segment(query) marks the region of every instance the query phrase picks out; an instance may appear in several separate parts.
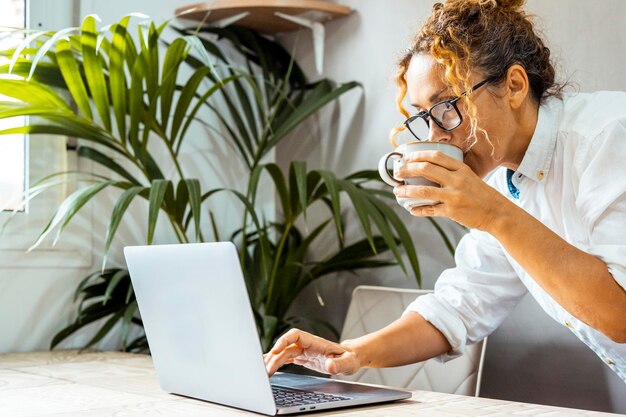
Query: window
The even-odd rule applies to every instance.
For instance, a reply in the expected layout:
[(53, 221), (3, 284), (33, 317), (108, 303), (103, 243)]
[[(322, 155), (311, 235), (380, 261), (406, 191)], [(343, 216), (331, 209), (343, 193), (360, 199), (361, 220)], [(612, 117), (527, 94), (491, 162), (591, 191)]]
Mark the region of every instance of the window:
[[(30, 204), (16, 215), (8, 211), (2, 211), (8, 200), (14, 201), (12, 207), (19, 206), (20, 197), (25, 189), (50, 174), (63, 171), (86, 170), (92, 169), (88, 162), (84, 167), (76, 157), (76, 153), (67, 151), (67, 138), (51, 135), (40, 134), (31, 136), (17, 135), (12, 138), (0, 134), (0, 276), (4, 268), (87, 268), (93, 265), (90, 240), (84, 236), (92, 236), (93, 213), (91, 207), (80, 213), (77, 220), (66, 229), (58, 245), (53, 247), (50, 238), (32, 252), (27, 252), (51, 218), (59, 204), (75, 189), (72, 184), (62, 185), (45, 191), (32, 200)], [(80, 0), (0, 0), (0, 33), (5, 32), (7, 27), (32, 27), (38, 30), (53, 30), (76, 25), (72, 12)], [(18, 126), (28, 121), (17, 118), (9, 121), (0, 121), (0, 129)], [(0, 42), (12, 42), (16, 44), (19, 40), (0, 36)], [(10, 62), (11, 57), (0, 57), (2, 64)], [(10, 43), (1, 46), (12, 48)]]
[[(0, 135), (0, 209), (11, 210), (18, 208), (21, 195), (26, 188), (26, 172), (27, 142), (24, 135)], [(25, 28), (25, 0), (0, 0), (0, 27), (10, 27)], [(18, 126), (25, 124), (25, 117), (16, 117), (18, 118), (0, 120), (0, 130)], [(19, 39), (5, 37), (0, 39), (0, 46), (3, 50), (11, 48), (19, 43)], [(10, 62), (10, 58), (0, 56), (0, 65), (4, 65)], [(0, 96), (4, 101), (8, 98)]]

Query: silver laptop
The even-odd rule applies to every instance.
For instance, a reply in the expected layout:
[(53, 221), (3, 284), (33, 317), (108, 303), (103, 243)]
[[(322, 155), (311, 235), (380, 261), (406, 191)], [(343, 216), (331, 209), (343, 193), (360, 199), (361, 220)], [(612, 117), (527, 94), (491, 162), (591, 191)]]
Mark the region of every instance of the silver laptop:
[(262, 355), (262, 351), (236, 249), (231, 242), (126, 247), (124, 252), (160, 385), (164, 391), (269, 415), (290, 414), (405, 399), (411, 397), (411, 392), (301, 375), (278, 373), (268, 379)]

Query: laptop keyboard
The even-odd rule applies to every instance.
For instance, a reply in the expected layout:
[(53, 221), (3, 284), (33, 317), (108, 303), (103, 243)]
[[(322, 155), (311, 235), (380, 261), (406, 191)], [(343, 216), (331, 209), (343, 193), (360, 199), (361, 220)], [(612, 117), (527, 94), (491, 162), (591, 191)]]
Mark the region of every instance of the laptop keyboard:
[(277, 407), (288, 407), (313, 404), (317, 404), (333, 402), (352, 399), (351, 398), (330, 394), (305, 391), (284, 388), (280, 387), (272, 386), (273, 393)]

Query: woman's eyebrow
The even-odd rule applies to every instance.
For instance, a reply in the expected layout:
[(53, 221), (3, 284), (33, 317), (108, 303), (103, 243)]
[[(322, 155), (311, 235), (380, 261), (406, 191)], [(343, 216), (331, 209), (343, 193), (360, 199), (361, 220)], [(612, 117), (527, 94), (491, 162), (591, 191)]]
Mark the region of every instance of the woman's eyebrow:
[[(445, 86), (444, 87), (436, 92), (430, 96), (429, 101), (431, 103), (435, 102), (441, 95), (449, 89), (449, 87)], [(412, 103), (411, 105), (416, 108), (424, 108), (424, 107), (418, 104), (414, 104)]]

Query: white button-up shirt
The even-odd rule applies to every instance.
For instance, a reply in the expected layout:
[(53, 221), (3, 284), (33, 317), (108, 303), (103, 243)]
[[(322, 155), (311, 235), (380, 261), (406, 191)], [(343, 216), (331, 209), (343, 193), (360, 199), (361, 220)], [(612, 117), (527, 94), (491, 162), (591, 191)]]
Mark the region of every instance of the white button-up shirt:
[[(538, 121), (532, 140), (517, 171), (507, 173), (507, 168), (498, 168), (488, 180), (489, 184), (574, 246), (603, 260), (617, 283), (626, 289), (626, 92), (599, 92), (592, 94), (565, 95), (563, 99), (550, 98), (540, 107)], [(436, 283), (434, 293), (420, 297), (409, 306), (405, 313), (416, 311), (442, 332), (451, 344), (452, 350), (440, 358), (444, 361), (460, 355), (466, 345), (480, 341), (495, 330), (528, 291), (550, 316), (567, 327), (626, 382), (626, 345), (615, 342), (570, 314), (537, 284), (533, 279), (507, 252), (493, 236), (473, 229), (460, 241), (455, 254), (456, 267), (443, 272)]]

